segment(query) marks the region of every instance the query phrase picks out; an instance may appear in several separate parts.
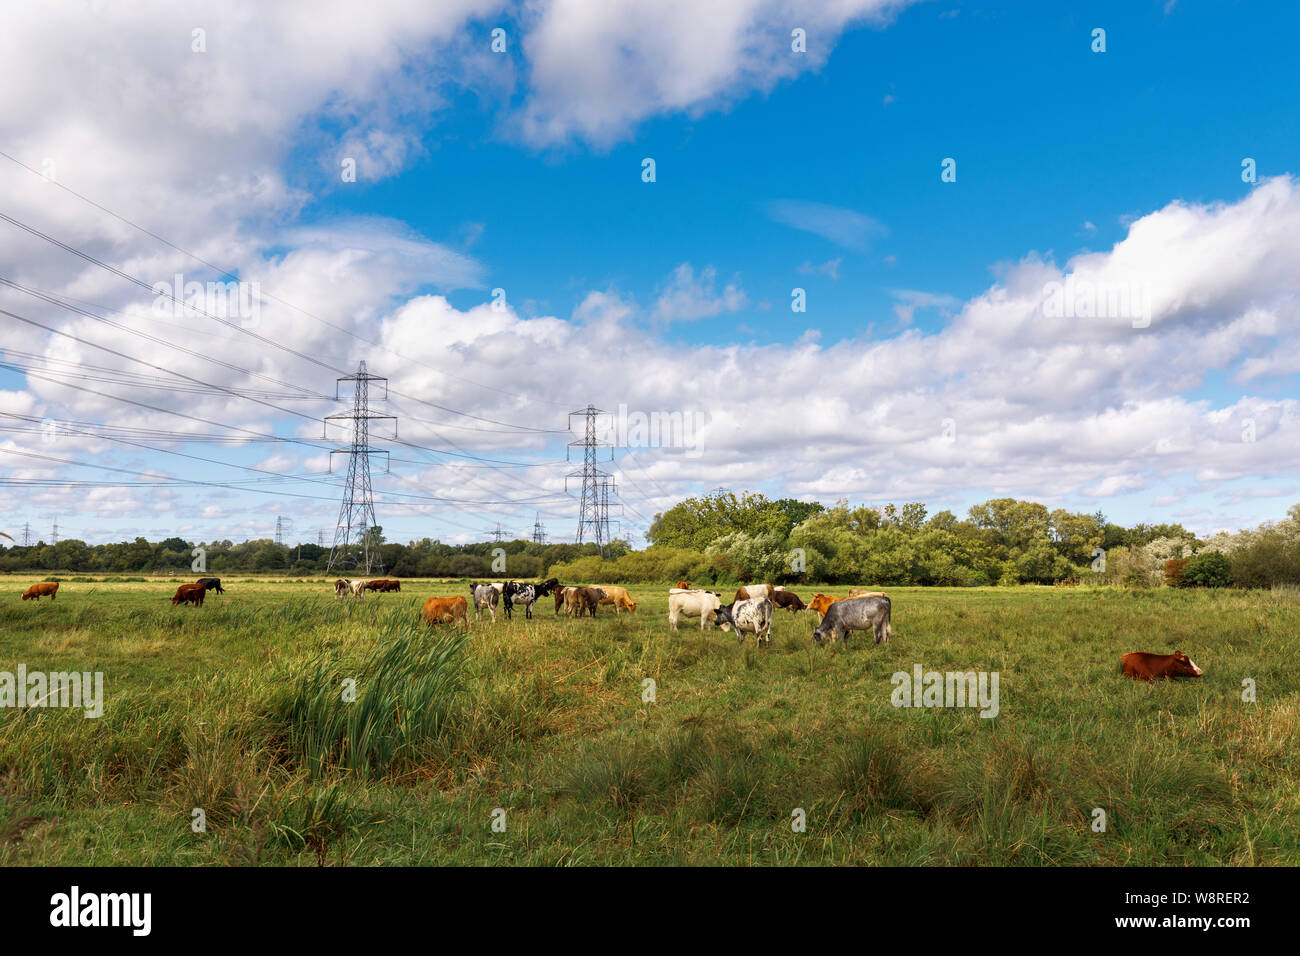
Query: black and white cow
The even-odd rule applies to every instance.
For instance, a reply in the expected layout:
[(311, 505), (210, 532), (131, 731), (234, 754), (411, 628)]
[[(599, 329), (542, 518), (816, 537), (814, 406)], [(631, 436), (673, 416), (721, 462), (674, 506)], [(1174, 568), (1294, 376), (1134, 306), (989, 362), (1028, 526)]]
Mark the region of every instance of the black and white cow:
[(769, 643), (773, 612), (773, 603), (766, 598), (735, 601), (731, 604), (718, 607), (715, 613), (716, 622), (724, 631), (730, 626), (735, 628), (740, 642), (744, 643), (744, 632), (754, 633), (758, 644)]
[(508, 620), (512, 618), (512, 612), (514, 604), (521, 604), (525, 606), (526, 618), (531, 620), (531, 610), (538, 597), (536, 585), (507, 581), (502, 592), (504, 609)]

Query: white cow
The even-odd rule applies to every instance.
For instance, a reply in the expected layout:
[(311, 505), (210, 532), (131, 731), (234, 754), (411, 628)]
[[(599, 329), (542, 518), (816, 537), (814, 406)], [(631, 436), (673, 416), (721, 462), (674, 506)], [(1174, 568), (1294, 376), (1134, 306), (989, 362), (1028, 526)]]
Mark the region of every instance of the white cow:
[(366, 581), (363, 579), (361, 580), (348, 580), (348, 587), (353, 597), (364, 598)]
[(670, 590), (669, 605), (669, 623), (674, 630), (678, 629), (677, 621), (680, 616), (692, 617), (697, 616), (701, 618), (700, 629), (704, 630), (706, 624), (721, 605), (719, 596), (711, 592), (700, 590), (686, 590), (674, 588)]

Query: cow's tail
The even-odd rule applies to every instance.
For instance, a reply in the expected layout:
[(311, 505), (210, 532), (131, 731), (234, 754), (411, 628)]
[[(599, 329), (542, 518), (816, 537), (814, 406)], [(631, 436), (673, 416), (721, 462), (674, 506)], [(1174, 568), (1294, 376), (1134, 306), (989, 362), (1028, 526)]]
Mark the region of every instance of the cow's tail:
[(884, 599), (885, 604), (884, 625), (883, 629), (884, 633), (884, 642), (888, 644), (892, 631), (891, 623), (892, 609), (892, 604), (887, 596)]

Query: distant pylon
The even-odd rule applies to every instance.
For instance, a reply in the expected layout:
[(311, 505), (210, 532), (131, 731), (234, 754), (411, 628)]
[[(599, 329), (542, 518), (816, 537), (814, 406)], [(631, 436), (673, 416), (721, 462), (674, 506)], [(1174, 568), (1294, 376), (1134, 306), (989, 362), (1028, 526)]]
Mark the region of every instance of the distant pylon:
[(318, 546), (323, 548), (324, 542), (325, 531), (323, 529), (318, 531)]
[(278, 547), (283, 545), (283, 536), (282, 531), (283, 529), (281, 516), (277, 516), (275, 534), (275, 543)]
[(369, 445), (369, 421), (377, 419), (392, 419), (396, 435), (396, 416), (373, 413), (369, 406), (369, 382), (384, 381), (384, 400), (387, 399), (387, 378), (367, 373), (365, 361), (361, 361), (355, 374), (336, 379), (336, 400), (339, 382), (353, 382), (354, 386), (352, 412), (326, 416), (324, 422), (326, 429), (330, 420), (350, 420), (352, 428), (351, 448), (331, 450), (331, 464), (333, 454), (342, 453), (349, 455), (348, 473), (327, 570), (361, 569), (366, 574), (383, 570), (382, 560), (372, 530), (376, 525), (369, 461), (370, 454), (389, 454)]
[[(572, 412), (569, 416), (570, 424), (573, 416), (584, 416), (586, 420), (583, 440), (568, 443), (569, 451), (575, 446), (583, 447), (583, 468), (566, 476), (566, 492), (568, 479), (581, 477), (583, 482), (576, 539), (579, 544), (589, 538), (596, 543), (602, 555), (606, 556), (609, 539), (607, 503), (607, 492), (602, 499), (601, 481), (610, 482), (614, 476), (597, 468), (597, 455), (600, 448), (609, 447), (612, 462), (613, 452), (611, 444), (597, 439), (597, 415), (608, 414), (590, 404), (584, 409)], [(566, 459), (569, 453), (566, 449)]]
[(546, 542), (545, 528), (540, 518), (540, 511), (535, 514), (535, 522), (533, 527), (532, 542), (543, 546)]
[(31, 540), (30, 523), (25, 521), (23, 533), (23, 546), (28, 548), (31, 544)]
[(493, 532), (494, 540), (497, 543), (501, 543), (503, 540), (504, 533), (500, 523), (498, 522)]
[(55, 517), (53, 522), (52, 539), (52, 545), (57, 545), (58, 541), (58, 528), (57, 517)]

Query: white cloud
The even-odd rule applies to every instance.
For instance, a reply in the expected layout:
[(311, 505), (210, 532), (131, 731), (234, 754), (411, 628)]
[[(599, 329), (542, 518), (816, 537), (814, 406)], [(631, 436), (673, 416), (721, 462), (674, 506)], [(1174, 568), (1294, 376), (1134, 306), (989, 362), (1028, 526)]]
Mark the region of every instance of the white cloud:
[(697, 275), (690, 263), (682, 263), (673, 272), (661, 291), (651, 311), (651, 317), (658, 322), (688, 321), (712, 317), (728, 312), (738, 311), (747, 305), (747, 298), (742, 288), (736, 283), (728, 283), (719, 294), (716, 290), (716, 268), (707, 265)]
[(763, 204), (764, 211), (773, 220), (800, 230), (810, 232), (846, 248), (863, 249), (874, 239), (887, 234), (887, 228), (871, 217), (856, 211), (822, 203), (797, 200), (774, 200)]

